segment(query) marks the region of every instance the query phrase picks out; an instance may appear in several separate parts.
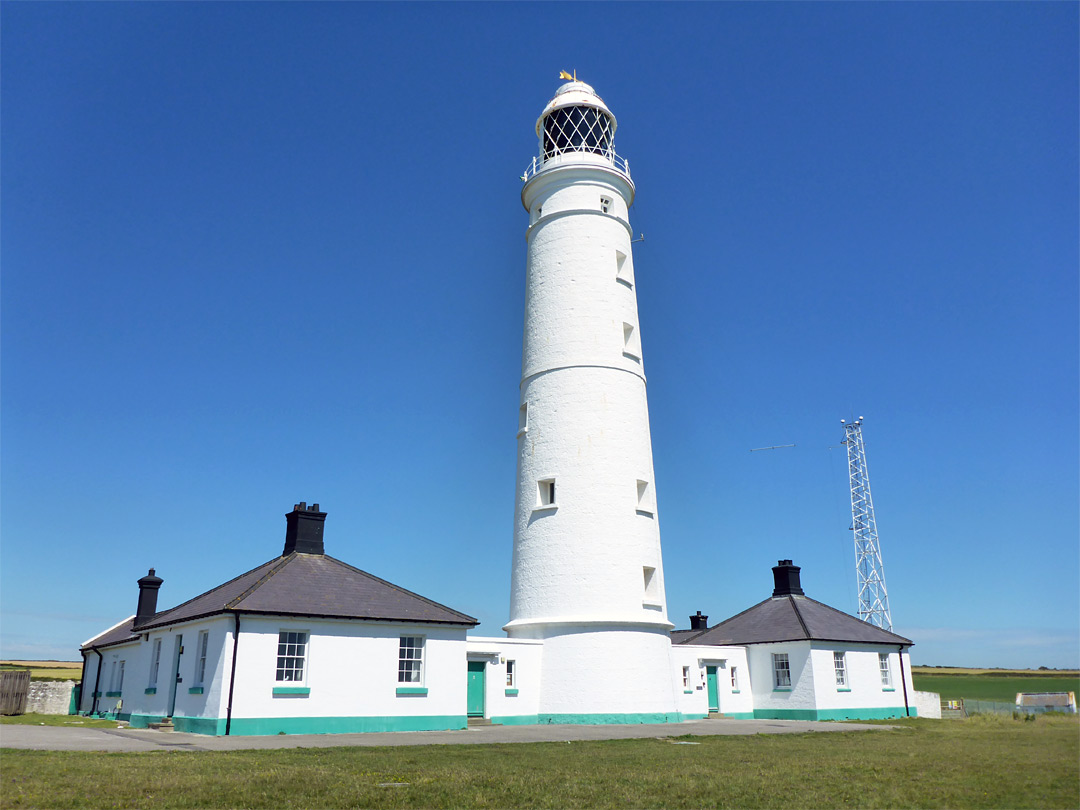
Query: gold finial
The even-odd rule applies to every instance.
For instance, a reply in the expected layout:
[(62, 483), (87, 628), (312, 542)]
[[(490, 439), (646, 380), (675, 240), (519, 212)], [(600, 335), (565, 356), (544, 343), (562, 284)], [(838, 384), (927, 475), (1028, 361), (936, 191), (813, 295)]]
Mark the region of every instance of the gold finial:
[(559, 78), (564, 80), (573, 81), (577, 81), (576, 74), (576, 68), (572, 75), (565, 71), (560, 71)]

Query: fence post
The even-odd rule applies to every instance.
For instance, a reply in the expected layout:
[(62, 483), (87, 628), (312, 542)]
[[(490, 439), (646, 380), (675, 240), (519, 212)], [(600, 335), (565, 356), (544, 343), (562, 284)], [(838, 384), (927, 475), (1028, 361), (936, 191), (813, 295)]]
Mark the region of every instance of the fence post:
[(10, 670), (8, 671), (0, 671), (0, 715), (20, 715), (25, 713), (30, 679), (30, 670)]

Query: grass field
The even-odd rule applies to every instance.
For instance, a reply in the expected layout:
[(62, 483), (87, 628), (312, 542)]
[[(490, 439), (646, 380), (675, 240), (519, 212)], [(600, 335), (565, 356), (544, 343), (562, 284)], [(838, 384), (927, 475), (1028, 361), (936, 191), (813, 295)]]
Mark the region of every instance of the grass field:
[(630, 740), (595, 742), (213, 752), (165, 752), (122, 754), (4, 750), (0, 805), (5, 808), (228, 808), (448, 808), (452, 807), (621, 808), (737, 807), (742, 808), (1075, 808), (1080, 800), (1080, 721), (1075, 717), (1044, 715), (1032, 721), (990, 716), (953, 721), (904, 720), (897, 729), (868, 732)]
[(32, 680), (79, 680), (82, 676), (82, 665), (78, 662), (44, 661), (0, 660), (0, 669), (4, 670), (21, 669), (30, 669)]
[(974, 674), (939, 674), (941, 670), (931, 669), (930, 674), (913, 667), (912, 677), (915, 689), (939, 693), (942, 699), (955, 699), (966, 698), (993, 701), (1014, 702), (1017, 692), (1075, 692), (1080, 694), (1080, 675), (1055, 675), (993, 671)]

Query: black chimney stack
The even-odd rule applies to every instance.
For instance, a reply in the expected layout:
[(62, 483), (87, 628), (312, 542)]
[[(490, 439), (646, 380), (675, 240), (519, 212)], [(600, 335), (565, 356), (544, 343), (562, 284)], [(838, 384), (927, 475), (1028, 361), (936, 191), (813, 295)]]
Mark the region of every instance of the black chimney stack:
[(319, 511), (319, 504), (315, 503), (309, 508), (305, 501), (294, 505), (294, 510), (286, 515), (287, 528), (283, 557), (294, 552), (322, 555), (324, 554), (323, 532), (326, 513)]
[(162, 578), (155, 576), (155, 568), (149, 568), (148, 575), (139, 579), (137, 583), (139, 587), (139, 596), (136, 616), (133, 626), (137, 626), (146, 622), (156, 614), (156, 607), (159, 589), (163, 582)]
[(774, 586), (773, 597), (788, 595), (804, 595), (800, 581), (800, 574), (801, 568), (793, 565), (792, 560), (778, 560), (778, 565), (772, 568), (774, 576)]
[(707, 622), (708, 616), (702, 614), (699, 609), (696, 614), (689, 617), (690, 621), (690, 626), (692, 630), (703, 630), (707, 629)]

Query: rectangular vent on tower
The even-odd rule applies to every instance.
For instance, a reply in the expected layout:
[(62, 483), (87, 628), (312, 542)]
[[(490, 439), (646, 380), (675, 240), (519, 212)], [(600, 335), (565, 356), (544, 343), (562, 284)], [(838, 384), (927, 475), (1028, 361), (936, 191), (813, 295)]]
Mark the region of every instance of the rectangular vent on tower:
[(616, 250), (615, 254), (616, 262), (616, 280), (621, 283), (629, 287), (633, 288), (632, 267), (632, 262), (627, 261), (627, 254), (620, 251)]
[(528, 403), (526, 402), (519, 407), (519, 429), (516, 436), (520, 437), (528, 432)]
[(557, 507), (555, 496), (555, 478), (538, 480), (538, 495), (536, 509), (552, 509)]
[(638, 514), (649, 516), (653, 516), (656, 510), (655, 501), (652, 488), (648, 481), (638, 479), (636, 483), (637, 493), (637, 499), (636, 510)]
[(601, 211), (606, 214), (606, 213), (610, 213), (612, 202), (611, 198), (601, 197), (600, 202)]
[(661, 607), (660, 595), (659, 578), (655, 567), (643, 566), (644, 592), (643, 605), (647, 607)]
[(636, 362), (640, 362), (640, 357), (641, 353), (640, 346), (640, 342), (637, 334), (637, 330), (632, 324), (623, 322), (623, 336), (624, 342), (623, 351), (623, 355)]

